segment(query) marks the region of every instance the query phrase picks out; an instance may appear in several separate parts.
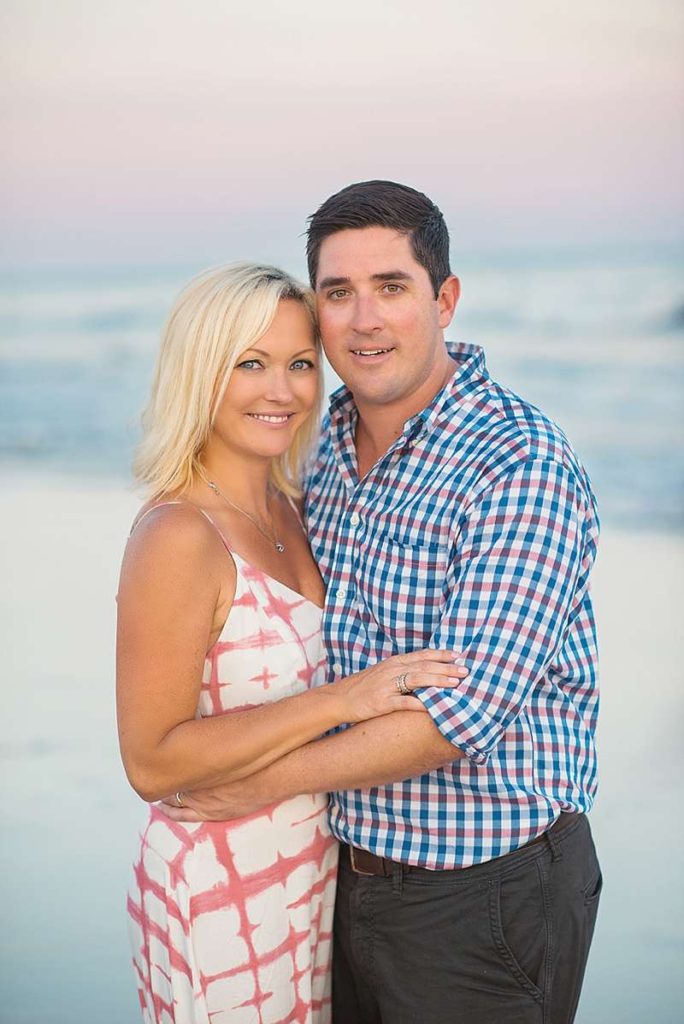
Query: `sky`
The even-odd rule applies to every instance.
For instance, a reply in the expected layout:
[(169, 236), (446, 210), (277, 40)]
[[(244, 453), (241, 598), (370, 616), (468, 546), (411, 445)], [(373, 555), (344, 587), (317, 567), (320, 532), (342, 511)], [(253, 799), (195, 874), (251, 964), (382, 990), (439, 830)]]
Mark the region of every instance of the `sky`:
[(677, 242), (684, 237), (684, 12), (679, 0), (415, 0), (348, 0), (340, 7), (314, 0), (118, 0), (0, 0), (2, 131), (5, 153), (0, 170), (2, 266), (209, 262), (227, 258), (266, 258), (292, 265), (292, 252), (300, 253), (306, 217), (330, 194), (351, 181), (380, 177), (407, 182), (430, 194), (446, 214), (456, 246), (469, 249)]

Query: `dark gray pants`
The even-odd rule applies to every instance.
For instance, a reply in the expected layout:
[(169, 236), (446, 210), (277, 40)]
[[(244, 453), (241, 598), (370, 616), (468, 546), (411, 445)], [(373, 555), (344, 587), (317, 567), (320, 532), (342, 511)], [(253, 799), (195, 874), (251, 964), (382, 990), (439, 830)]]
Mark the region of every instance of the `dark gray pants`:
[(393, 866), (391, 877), (359, 876), (350, 869), (348, 848), (342, 847), (335, 918), (333, 977), (333, 1024), (570, 1024), (574, 1018), (595, 923), (602, 881), (587, 817), (563, 815), (542, 839), (488, 863), (461, 870), (437, 871)]

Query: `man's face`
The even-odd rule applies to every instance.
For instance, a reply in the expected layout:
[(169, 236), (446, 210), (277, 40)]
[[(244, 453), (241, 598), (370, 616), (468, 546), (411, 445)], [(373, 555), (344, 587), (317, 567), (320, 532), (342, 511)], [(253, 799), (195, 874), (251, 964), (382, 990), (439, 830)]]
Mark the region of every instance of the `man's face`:
[(411, 404), (412, 396), (435, 383), (433, 393), (441, 387), (445, 360), (443, 330), (450, 322), (457, 297), (458, 282), (450, 277), (436, 300), (428, 273), (415, 259), (407, 236), (382, 226), (340, 231), (326, 238), (321, 245), (317, 274), (316, 297), (321, 336), (330, 363), (361, 405)]

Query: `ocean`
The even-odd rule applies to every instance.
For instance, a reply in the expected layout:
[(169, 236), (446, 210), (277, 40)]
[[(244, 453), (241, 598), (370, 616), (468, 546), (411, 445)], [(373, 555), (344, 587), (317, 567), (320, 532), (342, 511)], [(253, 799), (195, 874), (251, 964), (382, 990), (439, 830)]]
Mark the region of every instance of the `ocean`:
[[(455, 263), (464, 293), (448, 338), (473, 342), (484, 346), (491, 375), (540, 407), (565, 430), (588, 469), (599, 500), (603, 522), (635, 529), (680, 530), (683, 524), (684, 490), (684, 251), (639, 249), (606, 254), (535, 252), (497, 254)], [(0, 461), (5, 469), (52, 472), (74, 476), (127, 478), (160, 333), (167, 312), (180, 287), (202, 267), (136, 268), (5, 272), (0, 275)]]
[[(5, 924), (0, 941), (0, 1022), (11, 1024), (133, 1024), (140, 1019), (126, 936), (125, 888), (146, 808), (126, 783), (118, 752), (114, 703), (114, 621), (119, 562), (138, 501), (129, 488), (129, 468), (163, 321), (176, 292), (200, 267), (16, 272), (0, 274), (0, 520), (0, 565), (5, 586), (0, 589), (0, 646), (2, 653), (0, 765), (3, 781), (3, 841), (0, 845), (0, 904)], [(544, 409), (566, 430), (591, 474), (605, 527), (593, 580), (601, 651), (602, 704), (598, 732), (600, 788), (591, 819), (606, 886), (576, 1024), (673, 1024), (681, 1019), (684, 900), (680, 864), (684, 830), (677, 810), (682, 769), (681, 609), (684, 604), (684, 414), (684, 253), (644, 251), (614, 254), (497, 254), (457, 264), (464, 292), (449, 338), (483, 344), (492, 376)]]

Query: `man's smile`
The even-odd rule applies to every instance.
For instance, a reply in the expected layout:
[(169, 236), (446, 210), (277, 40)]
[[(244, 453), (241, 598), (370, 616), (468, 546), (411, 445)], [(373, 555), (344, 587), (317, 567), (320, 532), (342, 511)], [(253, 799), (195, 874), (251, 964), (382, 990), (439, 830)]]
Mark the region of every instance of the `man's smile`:
[(364, 360), (378, 361), (389, 354), (394, 351), (394, 347), (379, 347), (375, 347), (355, 348), (350, 350), (353, 355)]

